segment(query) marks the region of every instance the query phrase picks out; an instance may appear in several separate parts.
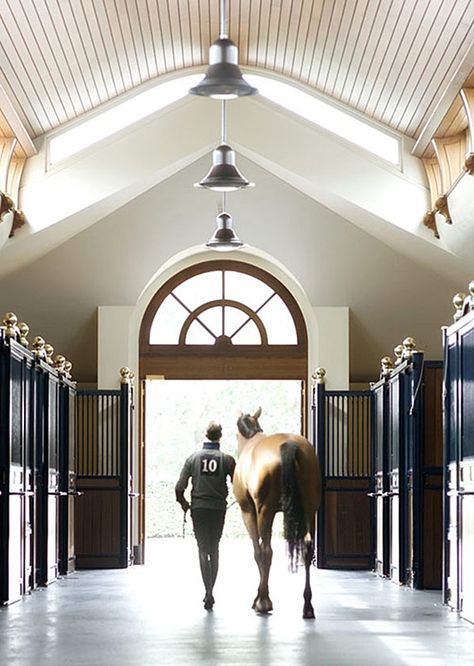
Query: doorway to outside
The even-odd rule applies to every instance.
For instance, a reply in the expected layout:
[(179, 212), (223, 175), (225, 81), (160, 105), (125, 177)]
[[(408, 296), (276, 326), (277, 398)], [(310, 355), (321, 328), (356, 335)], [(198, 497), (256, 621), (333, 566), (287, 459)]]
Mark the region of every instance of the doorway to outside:
[[(146, 463), (146, 486), (145, 533), (147, 539), (183, 537), (183, 513), (175, 498), (174, 487), (185, 459), (194, 451), (201, 448), (207, 424), (212, 420), (220, 422), (223, 428), (222, 449), (236, 458), (237, 453), (236, 424), (238, 411), (253, 413), (262, 406), (261, 425), (266, 433), (283, 432), (302, 433), (302, 403), (301, 380), (146, 380), (146, 398), (145, 429)], [(238, 538), (247, 536), (241, 517), (230, 487), (224, 537)], [(281, 514), (277, 514), (274, 530), (275, 537), (281, 536)], [(193, 536), (191, 520), (185, 524), (184, 535), (189, 538)]]

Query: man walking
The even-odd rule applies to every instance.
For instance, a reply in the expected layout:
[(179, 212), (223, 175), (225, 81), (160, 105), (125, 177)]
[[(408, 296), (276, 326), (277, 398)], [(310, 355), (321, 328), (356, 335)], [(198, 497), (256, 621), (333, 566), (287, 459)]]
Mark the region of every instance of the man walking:
[[(222, 436), (222, 426), (212, 421), (207, 428), (205, 441), (201, 450), (192, 454), (185, 462), (175, 488), (176, 498), (185, 513), (190, 507), (194, 530), (198, 546), (200, 567), (205, 589), (204, 606), (205, 610), (212, 610), (214, 604), (213, 589), (218, 572), (219, 544), (224, 525), (226, 508), (226, 498), (228, 494), (227, 477), (232, 480), (236, 462), (234, 458), (220, 450), (220, 440)], [(192, 479), (191, 504), (183, 497), (190, 477)]]

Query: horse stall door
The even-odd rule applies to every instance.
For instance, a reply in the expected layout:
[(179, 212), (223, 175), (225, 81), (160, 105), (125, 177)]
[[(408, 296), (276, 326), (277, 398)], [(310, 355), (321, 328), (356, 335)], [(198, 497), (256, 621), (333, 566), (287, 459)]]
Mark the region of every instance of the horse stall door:
[(44, 586), (49, 584), (57, 578), (59, 554), (58, 541), (59, 493), (58, 448), (59, 429), (58, 418), (58, 399), (59, 379), (57, 374), (52, 367), (43, 361), (37, 361), (35, 382), (36, 382), (36, 471), (38, 480), (37, 491), (37, 536), (36, 540), (37, 550), (37, 578), (38, 584)]
[(460, 607), (462, 616), (474, 623), (474, 570), (473, 566), (474, 558), (474, 318), (469, 321), (459, 332), (462, 350), (461, 365), (462, 388), (460, 399), (461, 427), (462, 436), (461, 438), (459, 468), (460, 566)]
[(420, 555), (417, 586), (426, 589), (441, 589), (442, 585), (443, 520), (443, 431), (442, 396), (443, 366), (442, 362), (430, 361), (425, 361), (423, 373), (423, 386), (421, 415), (422, 421), (422, 446), (419, 477), (421, 494), (419, 512), (421, 518)]
[(31, 355), (25, 354), (23, 367), (24, 375), (22, 384), (23, 390), (23, 424), (25, 459), (25, 469), (24, 536), (24, 593), (30, 592), (36, 587), (35, 576), (35, 498), (36, 494), (35, 483), (35, 467), (34, 426), (34, 362)]
[(318, 567), (338, 569), (373, 569), (374, 552), (372, 503), (368, 493), (372, 490), (373, 477), (372, 404), (371, 392), (324, 391), (318, 398), (319, 414), (316, 419), (319, 445), (318, 449), (322, 473), (322, 501), (318, 516)]
[(128, 430), (123, 432), (124, 424), (128, 422), (122, 411), (128, 407), (121, 398), (122, 390), (81, 391), (76, 396), (77, 489), (83, 495), (78, 499), (75, 509), (75, 533), (76, 565), (77, 569), (102, 568), (123, 568), (129, 565), (129, 484), (128, 451), (123, 449), (128, 445)]
[(77, 494), (76, 481), (75, 442), (75, 386), (65, 378), (61, 378), (59, 389), (59, 427), (60, 431), (59, 440), (59, 489), (60, 493), (59, 502), (59, 573), (64, 576), (75, 571), (74, 520), (74, 511)]
[(8, 341), (2, 341), (1, 366), (0, 374), (1, 378), (0, 421), (2, 446), (0, 450), (2, 479), (2, 516), (1, 521), (2, 535), (1, 539), (2, 551), (0, 555), (2, 562), (1, 589), (0, 594), (2, 603), (9, 604), (21, 598), (25, 591), (25, 445), (26, 437), (24, 429), (25, 423), (25, 396), (23, 383), (25, 350), (12, 339)]
[(379, 575), (385, 577), (389, 575), (389, 507), (387, 494), (388, 490), (388, 430), (387, 426), (388, 412), (388, 385), (384, 378), (372, 386), (375, 419), (374, 432), (375, 441), (374, 446), (374, 491), (368, 495), (374, 498), (375, 520), (375, 572)]
[(458, 515), (459, 493), (459, 448), (460, 439), (459, 396), (460, 392), (459, 369), (460, 349), (457, 332), (447, 335), (445, 331), (444, 346), (445, 376), (444, 381), (444, 435), (445, 447), (444, 456), (445, 478), (444, 525), (444, 552), (443, 595), (444, 603), (448, 604), (453, 610), (458, 610), (460, 606), (459, 573), (459, 541), (460, 535)]
[(392, 374), (389, 380), (389, 433), (388, 490), (386, 494), (389, 504), (389, 540), (390, 576), (391, 580), (397, 583), (404, 583), (406, 579), (406, 545), (405, 541), (406, 527), (406, 497), (405, 486), (406, 476), (404, 471), (405, 467), (404, 432), (403, 405), (403, 382), (400, 375), (404, 370), (400, 365)]

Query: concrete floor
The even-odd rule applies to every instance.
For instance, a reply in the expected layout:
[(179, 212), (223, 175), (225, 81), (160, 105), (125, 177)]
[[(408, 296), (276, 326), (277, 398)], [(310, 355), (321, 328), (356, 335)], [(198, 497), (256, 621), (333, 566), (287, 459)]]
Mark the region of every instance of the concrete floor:
[(215, 591), (216, 603), (213, 613), (204, 611), (195, 543), (188, 539), (156, 540), (148, 546), (147, 565), (126, 570), (79, 572), (7, 608), (0, 609), (0, 664), (11, 666), (169, 666), (331, 666), (335, 665), (392, 666), (441, 666), (474, 663), (474, 627), (441, 605), (439, 592), (416, 592), (398, 587), (369, 573), (313, 570), (313, 592), (317, 616), (315, 621), (302, 620), (302, 573), (292, 574), (287, 571), (283, 542), (276, 541), (270, 590), (275, 610), (269, 617), (256, 616), (250, 607), (256, 590), (257, 575), (248, 540), (224, 540), (221, 547), (221, 569)]

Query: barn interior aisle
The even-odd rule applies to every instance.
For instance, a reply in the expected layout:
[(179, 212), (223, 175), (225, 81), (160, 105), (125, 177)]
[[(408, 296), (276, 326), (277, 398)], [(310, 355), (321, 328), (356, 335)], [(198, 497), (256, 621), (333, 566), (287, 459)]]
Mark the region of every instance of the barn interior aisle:
[(303, 575), (288, 573), (283, 542), (276, 540), (271, 589), (275, 610), (271, 616), (257, 617), (251, 609), (257, 577), (249, 542), (244, 539), (224, 539), (221, 548), (221, 569), (215, 591), (216, 605), (211, 614), (202, 609), (202, 593), (194, 540), (190, 539), (154, 539), (147, 543), (147, 565), (121, 570), (78, 572), (7, 608), (0, 610), (0, 663), (18, 666), (92, 666), (159, 665), (254, 666), (279, 665), (324, 666), (362, 664), (366, 666), (440, 666), (471, 663), (474, 650), (474, 627), (440, 605), (440, 592), (415, 591), (397, 586), (370, 573), (312, 570), (317, 621), (301, 620)]

